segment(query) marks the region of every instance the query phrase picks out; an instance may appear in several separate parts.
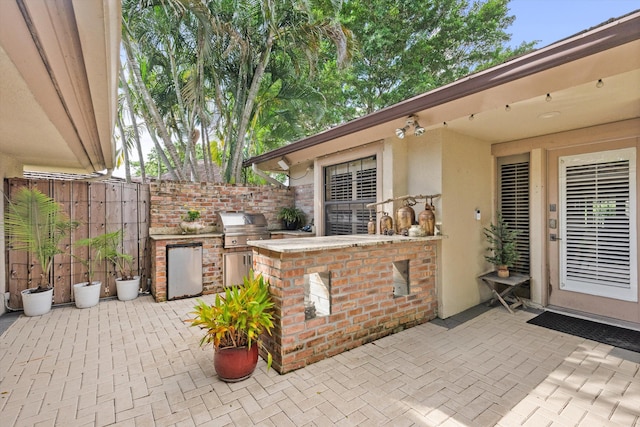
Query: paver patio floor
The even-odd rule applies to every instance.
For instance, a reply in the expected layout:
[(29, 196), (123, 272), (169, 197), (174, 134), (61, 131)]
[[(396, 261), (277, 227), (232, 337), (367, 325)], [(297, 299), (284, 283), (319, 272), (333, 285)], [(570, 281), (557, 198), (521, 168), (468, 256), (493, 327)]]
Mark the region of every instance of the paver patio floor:
[(71, 306), (53, 309), (48, 315), (31, 318), (20, 316), (0, 338), (0, 426), (29, 425), (216, 426), (230, 425), (299, 426), (391, 425), (396, 426), (540, 426), (603, 425), (640, 426), (640, 364), (610, 354), (612, 347), (527, 324), (533, 314), (519, 310), (513, 316), (499, 306), (450, 330), (429, 322), (285, 375), (267, 369), (262, 359), (252, 378), (232, 385), (219, 381), (212, 367), (212, 349), (197, 346), (202, 332), (183, 323), (196, 300), (192, 299), (156, 304), (149, 295), (130, 301), (105, 300), (95, 307), (81, 310)]

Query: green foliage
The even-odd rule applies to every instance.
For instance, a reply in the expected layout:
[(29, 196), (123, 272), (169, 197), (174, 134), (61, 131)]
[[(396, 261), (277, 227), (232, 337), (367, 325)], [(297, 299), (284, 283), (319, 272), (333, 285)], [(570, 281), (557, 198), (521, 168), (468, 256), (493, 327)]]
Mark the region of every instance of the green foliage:
[(306, 218), (304, 213), (301, 209), (294, 207), (282, 207), (279, 211), (277, 215), (277, 219), (282, 220), (286, 222), (299, 225), (303, 224)]
[(65, 253), (59, 246), (68, 233), (79, 225), (65, 214), (61, 205), (35, 188), (22, 187), (16, 193), (13, 199), (9, 202), (7, 211), (4, 218), (5, 231), (9, 239), (9, 245), (15, 250), (27, 251), (32, 254), (37, 262), (43, 269), (38, 287), (39, 290), (49, 288), (49, 277), (54, 256)]
[(508, 0), (380, 0), (373, 2), (366, 0), (349, 0), (344, 3), (341, 16), (344, 24), (353, 33), (357, 47), (350, 69), (341, 72), (334, 67), (327, 67), (322, 74), (321, 90), (327, 96), (328, 116), (337, 123), (370, 113), (449, 83), (476, 71), (502, 62), (512, 56), (530, 50), (534, 43), (524, 44), (515, 50), (505, 47), (511, 36), (505, 31), (514, 22), (515, 16), (509, 16)]
[(74, 243), (74, 247), (87, 247), (89, 250), (89, 258), (84, 258), (73, 256), (81, 262), (87, 271), (88, 277), (88, 282), (92, 283), (96, 268), (101, 261), (106, 261), (115, 265), (118, 272), (123, 280), (129, 280), (133, 278), (132, 265), (133, 261), (133, 257), (128, 254), (121, 253), (119, 249), (123, 236), (123, 231), (119, 230), (113, 232), (79, 240)]
[(489, 256), (485, 256), (486, 260), (496, 266), (505, 265), (511, 268), (519, 258), (519, 254), (516, 247), (516, 239), (518, 231), (510, 229), (507, 223), (503, 219), (500, 213), (498, 215), (497, 224), (491, 224), (489, 228), (484, 228), (484, 234), (490, 246), (486, 249), (493, 254)]
[[(205, 334), (200, 342), (200, 346), (212, 343), (217, 348), (250, 346), (255, 342), (260, 343), (260, 336), (264, 331), (270, 334), (273, 326), (273, 316), (271, 312), (273, 305), (269, 292), (269, 284), (261, 275), (255, 276), (253, 270), (249, 274), (242, 285), (226, 288), (224, 296), (217, 294), (214, 303), (210, 305), (199, 299), (197, 304), (191, 313), (194, 317), (185, 321), (204, 330)], [(270, 353), (267, 361), (269, 366), (271, 361)]]

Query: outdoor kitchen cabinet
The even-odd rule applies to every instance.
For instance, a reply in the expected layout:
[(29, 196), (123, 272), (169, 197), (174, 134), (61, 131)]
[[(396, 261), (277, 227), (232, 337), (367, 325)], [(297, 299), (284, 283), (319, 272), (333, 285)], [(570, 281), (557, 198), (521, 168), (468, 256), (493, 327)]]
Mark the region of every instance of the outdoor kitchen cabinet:
[(252, 266), (252, 251), (244, 251), (242, 252), (225, 253), (223, 256), (224, 287), (242, 284), (245, 276), (247, 276)]

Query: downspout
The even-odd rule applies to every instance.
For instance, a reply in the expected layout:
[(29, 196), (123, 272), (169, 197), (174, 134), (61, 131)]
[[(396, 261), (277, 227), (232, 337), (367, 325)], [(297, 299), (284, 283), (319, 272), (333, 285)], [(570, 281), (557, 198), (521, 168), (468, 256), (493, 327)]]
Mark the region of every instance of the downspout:
[(258, 168), (256, 163), (252, 163), (252, 171), (257, 175), (261, 177), (267, 181), (271, 184), (275, 186), (278, 186), (289, 187), (287, 186), (268, 175), (263, 171)]

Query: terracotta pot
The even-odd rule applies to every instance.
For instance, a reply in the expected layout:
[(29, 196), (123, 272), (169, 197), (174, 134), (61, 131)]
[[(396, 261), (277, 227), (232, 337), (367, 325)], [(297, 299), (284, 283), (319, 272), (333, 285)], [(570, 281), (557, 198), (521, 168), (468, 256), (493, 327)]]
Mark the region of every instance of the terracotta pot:
[(237, 382), (249, 378), (255, 369), (258, 359), (258, 347), (257, 343), (253, 343), (250, 349), (246, 347), (231, 347), (214, 350), (214, 367), (218, 376), (222, 381), (229, 382)]
[(505, 278), (509, 277), (510, 274), (509, 271), (508, 267), (505, 265), (501, 265), (497, 267), (497, 271), (498, 277)]

